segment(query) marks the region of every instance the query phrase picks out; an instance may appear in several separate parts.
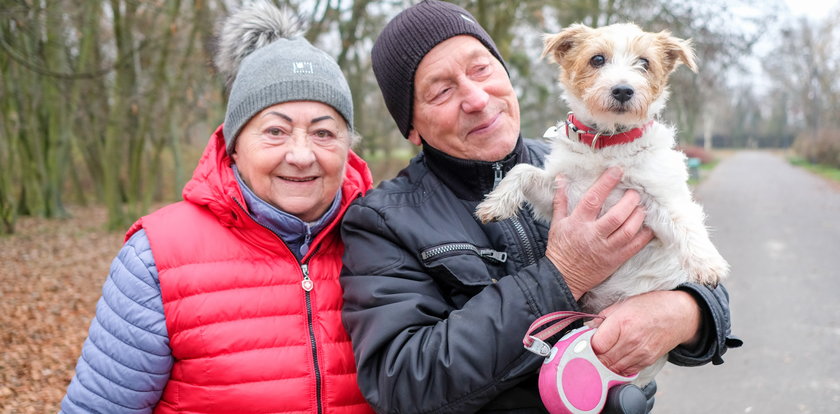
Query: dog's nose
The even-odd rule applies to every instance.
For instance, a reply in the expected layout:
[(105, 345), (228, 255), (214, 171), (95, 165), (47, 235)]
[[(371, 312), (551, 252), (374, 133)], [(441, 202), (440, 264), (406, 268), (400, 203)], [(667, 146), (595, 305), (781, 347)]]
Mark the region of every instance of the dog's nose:
[(634, 94), (634, 90), (631, 86), (627, 85), (618, 85), (613, 88), (611, 92), (613, 98), (620, 102), (620, 103), (624, 103), (631, 99)]

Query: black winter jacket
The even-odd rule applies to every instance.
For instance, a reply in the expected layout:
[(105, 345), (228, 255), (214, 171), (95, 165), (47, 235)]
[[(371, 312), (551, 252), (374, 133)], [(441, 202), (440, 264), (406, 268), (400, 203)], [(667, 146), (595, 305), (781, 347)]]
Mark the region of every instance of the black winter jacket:
[[(559, 310), (578, 310), (578, 306), (556, 267), (544, 257), (548, 228), (532, 219), (529, 209), (522, 209), (518, 217), (483, 225), (472, 216), (475, 207), (513, 165), (523, 162), (540, 166), (549, 146), (541, 142), (520, 139), (511, 155), (498, 163), (458, 160), (428, 146), (395, 179), (384, 182), (350, 207), (344, 218), (342, 232), (345, 243), (344, 268), (341, 280), (344, 291), (343, 319), (352, 340), (358, 371), (358, 380), (365, 397), (378, 412), (402, 413), (455, 412), (544, 412), (537, 390), (536, 373), (543, 359), (523, 349), (522, 337), (535, 318)], [(718, 363), (727, 346), (730, 324), (727, 293), (722, 287), (712, 290), (701, 286), (689, 285), (681, 287), (692, 293), (705, 310), (703, 343), (697, 350), (675, 349), (670, 360), (681, 365), (698, 365), (713, 361)]]

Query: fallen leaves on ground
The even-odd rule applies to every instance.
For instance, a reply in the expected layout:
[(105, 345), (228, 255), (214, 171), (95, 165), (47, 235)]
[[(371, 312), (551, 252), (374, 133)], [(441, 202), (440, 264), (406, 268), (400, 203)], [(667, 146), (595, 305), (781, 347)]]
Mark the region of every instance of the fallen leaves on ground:
[(71, 218), (59, 220), (23, 217), (16, 222), (16, 234), (0, 237), (0, 341), (3, 345), (0, 360), (0, 414), (21, 413), (55, 413), (70, 381), (85, 338), (111, 262), (122, 244), (123, 233), (105, 231), (106, 211), (100, 207), (70, 208)]

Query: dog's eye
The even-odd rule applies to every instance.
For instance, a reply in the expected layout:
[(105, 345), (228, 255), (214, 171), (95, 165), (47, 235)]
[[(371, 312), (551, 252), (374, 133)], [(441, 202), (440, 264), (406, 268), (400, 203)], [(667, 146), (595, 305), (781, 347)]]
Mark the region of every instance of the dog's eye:
[(645, 70), (649, 69), (650, 64), (648, 59), (643, 57), (638, 60), (638, 64), (640, 64)]
[(590, 60), (590, 65), (593, 67), (597, 68), (603, 66), (606, 62), (606, 58), (602, 55), (594, 55)]

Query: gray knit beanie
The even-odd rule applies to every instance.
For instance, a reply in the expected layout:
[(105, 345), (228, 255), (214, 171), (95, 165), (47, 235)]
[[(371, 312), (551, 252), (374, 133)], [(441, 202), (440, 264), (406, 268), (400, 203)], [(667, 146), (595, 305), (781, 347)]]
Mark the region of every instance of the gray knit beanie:
[(456, 5), (442, 1), (426, 0), (404, 10), (388, 23), (375, 42), (371, 54), (374, 73), (387, 106), (402, 134), (407, 137), (412, 126), (412, 116), (414, 92), (414, 75), (419, 64), (425, 55), (439, 43), (458, 35), (470, 35), (476, 38), (507, 68), (491, 37), (468, 11)]
[(234, 152), (236, 138), (246, 123), (255, 115), (271, 105), (291, 101), (316, 101), (329, 105), (342, 115), (352, 132), (353, 126), (353, 106), (350, 89), (342, 72), (334, 59), (321, 50), (313, 46), (303, 37), (306, 27), (302, 20), (288, 9), (279, 9), (268, 1), (258, 0), (247, 5), (226, 19), (219, 35), (219, 49), (214, 60), (219, 72), (226, 76), (230, 91), (223, 129), (228, 154)]

